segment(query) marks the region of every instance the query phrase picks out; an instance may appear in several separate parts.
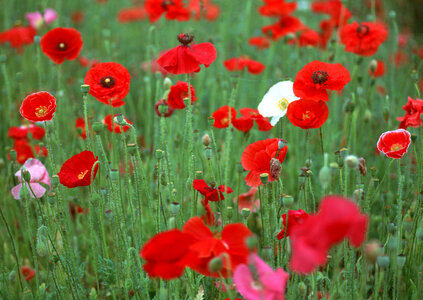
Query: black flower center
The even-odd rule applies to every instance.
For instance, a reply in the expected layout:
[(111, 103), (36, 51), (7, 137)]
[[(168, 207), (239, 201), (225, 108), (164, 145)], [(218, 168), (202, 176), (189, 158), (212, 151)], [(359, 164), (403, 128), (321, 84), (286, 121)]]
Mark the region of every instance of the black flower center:
[(113, 77), (109, 76), (105, 76), (100, 79), (100, 83), (102, 87), (108, 88), (112, 88), (115, 84), (115, 79)]
[(174, 2), (171, 0), (163, 0), (161, 4), (162, 8), (166, 9), (168, 7), (166, 6), (174, 5)]
[(312, 77), (313, 82), (316, 84), (322, 84), (326, 82), (328, 80), (329, 76), (327, 72), (325, 71), (319, 71), (321, 70), (313, 72)]
[(177, 38), (179, 42), (185, 46), (189, 45), (193, 40), (194, 38), (194, 36), (189, 34), (179, 34)]
[(369, 33), (369, 27), (366, 25), (359, 25), (356, 30), (358, 37), (363, 37)]
[(56, 48), (60, 51), (64, 51), (68, 49), (68, 46), (65, 44), (67, 43), (61, 42), (59, 44), (58, 43)]

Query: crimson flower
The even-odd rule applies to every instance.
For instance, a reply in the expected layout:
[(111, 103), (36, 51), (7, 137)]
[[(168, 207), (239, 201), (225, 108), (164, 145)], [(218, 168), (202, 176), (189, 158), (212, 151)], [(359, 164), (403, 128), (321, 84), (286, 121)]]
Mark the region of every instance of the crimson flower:
[(56, 109), (56, 100), (50, 93), (42, 91), (42, 92), (33, 93), (25, 98), (20, 108), (20, 112), (23, 117), (28, 120), (32, 122), (45, 121), (50, 121), (53, 117), (54, 113)]
[(329, 111), (327, 106), (324, 101), (317, 101), (306, 99), (301, 99), (292, 102), (288, 105), (287, 116), (291, 123), (295, 126), (299, 127), (303, 129), (318, 128), (322, 126), (326, 121), (328, 117)]
[(90, 86), (90, 90), (89, 93), (99, 101), (105, 104), (110, 105), (110, 104), (114, 107), (119, 107), (125, 104), (125, 102), (121, 100), (128, 94), (131, 76), (125, 67), (115, 62), (108, 62), (104, 63), (100, 63), (89, 69), (85, 77), (84, 83)]
[(232, 120), (232, 124), (233, 124), (235, 128), (241, 131), (249, 131), (253, 126), (253, 121), (258, 125), (258, 129), (261, 131), (268, 131), (272, 129), (273, 127), (267, 118), (263, 117), (258, 111), (257, 109), (245, 108), (241, 108), (240, 110), (242, 117), (238, 118)]
[(201, 219), (206, 225), (210, 226), (214, 226), (216, 225), (215, 220), (214, 213), (213, 213), (209, 202), (205, 199), (204, 199), (200, 201), (205, 211), (204, 214), (201, 215)]
[(173, 114), (174, 110), (174, 108), (168, 104), (167, 100), (163, 99), (160, 99), (155, 105), (155, 111), (158, 116), (161, 117), (162, 115), (159, 110), (159, 106), (163, 105), (167, 107), (167, 109), (163, 116), (165, 117), (169, 117)]
[(42, 52), (57, 64), (62, 64), (66, 58), (68, 60), (73, 60), (77, 58), (81, 50), (83, 45), (83, 41), (80, 33), (76, 29), (70, 28), (54, 28), (46, 33), (40, 40), (40, 44)]
[(172, 74), (187, 74), (200, 71), (201, 69), (200, 65), (204, 65), (206, 68), (216, 59), (216, 49), (212, 43), (204, 43), (189, 45), (193, 40), (194, 36), (186, 34), (178, 34), (178, 40), (182, 45), (173, 48), (165, 52), (158, 58), (157, 63), (168, 72)]
[[(113, 133), (122, 133), (121, 127), (122, 127), (123, 131), (124, 132), (128, 131), (131, 127), (132, 126), (126, 125), (120, 126), (114, 120), (113, 125), (114, 125), (112, 128), (112, 119), (110, 114), (104, 118), (103, 123), (104, 124), (106, 125), (108, 130)], [(123, 117), (127, 124), (132, 124), (132, 122)], [(113, 116), (115, 117), (118, 115), (116, 114)]]
[[(246, 263), (249, 252), (246, 243), (246, 238), (252, 235), (249, 229), (241, 223), (231, 224), (225, 225), (221, 233), (219, 232), (213, 233), (203, 222), (200, 217), (196, 216), (188, 220), (183, 227), (182, 232), (189, 234), (194, 238), (194, 242), (189, 247), (191, 254), (197, 259), (192, 259), (188, 262), (188, 266), (192, 269), (203, 275), (213, 277), (220, 277), (220, 274), (227, 278), (239, 264)], [(217, 257), (221, 257), (223, 262), (223, 266), (220, 272), (211, 272), (208, 266), (210, 261)]]
[(194, 15), (194, 19), (198, 20), (202, 17), (210, 21), (214, 20), (218, 17), (220, 13), (220, 9), (218, 5), (213, 4), (210, 0), (190, 0), (188, 3), (188, 8)]
[(272, 139), (268, 139), (255, 142), (247, 146), (242, 155), (241, 160), (242, 165), (245, 170), (250, 171), (245, 178), (247, 185), (252, 187), (256, 187), (263, 184), (262, 183), (260, 178), (260, 174), (267, 173), (269, 176), (269, 182), (273, 181), (278, 179), (272, 176), (271, 167), (271, 160), (275, 159), (279, 161), (279, 163), (283, 163), (285, 157), (287, 152), (288, 147), (286, 145), (279, 149), (279, 144), (283, 142), (278, 138), (274, 138)]
[(384, 25), (376, 23), (364, 22), (360, 24), (353, 22), (352, 24), (348, 24), (343, 26), (340, 31), (340, 37), (341, 43), (345, 45), (345, 51), (354, 53), (358, 55), (367, 56), (371, 56), (375, 54), (378, 50), (379, 46), (385, 41), (388, 35), (388, 31), (386, 30)]
[[(227, 128), (229, 125), (229, 106), (225, 105), (216, 110), (212, 115), (214, 122), (213, 126), (217, 128)], [(231, 121), (235, 119), (237, 114), (237, 113), (235, 109), (236, 108), (230, 107), (231, 113)]]
[(333, 21), (336, 27), (340, 27), (338, 26), (346, 23), (348, 19), (352, 16), (351, 12), (344, 6), (340, 0), (329, 0), (325, 1), (316, 1), (312, 3), (311, 8), (313, 12), (318, 13), (329, 14), (331, 21)]
[(312, 61), (304, 66), (297, 74), (293, 86), (294, 92), (297, 97), (320, 101), (318, 100), (328, 101), (328, 94), (327, 90), (342, 90), (347, 83), (351, 80), (348, 70), (340, 64), (331, 64), (319, 61)]
[(93, 152), (87, 150), (73, 156), (64, 163), (61, 168), (58, 174), (60, 183), (69, 188), (72, 188), (82, 186), (87, 186), (91, 184), (91, 173), (93, 173), (93, 179), (94, 181), (99, 165), (95, 163), (98, 161), (98, 157), (94, 156)]
[(247, 56), (242, 56), (238, 58), (235, 57), (224, 61), (223, 63), (227, 70), (231, 72), (236, 71), (241, 71), (246, 68), (247, 68), (248, 72), (252, 74), (259, 74), (263, 72), (265, 68), (265, 65), (260, 62), (251, 59)]
[(265, 3), (264, 4), (263, 6), (259, 7), (259, 12), (262, 16), (271, 17), (279, 17), (284, 15), (288, 15), (295, 11), (297, 7), (297, 3), (295, 2), (290, 2), (288, 3), (284, 1), (286, 0), (261, 0)]
[(305, 28), (301, 30), (300, 31), (299, 37), (287, 40), (287, 44), (295, 44), (301, 47), (306, 47), (310, 46), (315, 47), (320, 45), (321, 40), (320, 36), (317, 32), (313, 30), (308, 28)]
[(270, 47), (270, 41), (269, 39), (265, 37), (258, 36), (256, 37), (251, 37), (248, 41), (249, 44), (253, 46), (255, 46), (260, 50), (265, 49)]
[[(183, 273), (186, 266), (197, 258), (189, 250), (195, 239), (191, 234), (182, 232), (177, 229), (173, 229), (158, 234), (153, 237), (144, 245), (140, 251), (140, 257), (146, 260), (143, 268), (150, 277), (157, 277), (168, 280), (180, 277)], [(173, 249), (170, 251), (166, 250)]]
[(119, 23), (126, 23), (138, 21), (142, 20), (146, 17), (146, 13), (144, 9), (140, 7), (129, 7), (131, 8), (126, 8), (119, 10), (117, 18)]
[[(185, 108), (185, 106), (184, 99), (189, 97), (188, 84), (188, 83), (180, 81), (179, 80), (176, 84), (171, 86), (167, 101), (168, 105), (174, 109), (181, 109)], [(195, 91), (193, 85), (190, 84), (191, 100), (191, 106), (197, 99), (197, 97), (195, 97)]]
[(36, 271), (27, 266), (22, 266), (21, 269), (22, 275), (23, 275), (25, 280), (28, 281), (32, 280), (35, 276), (36, 275)]
[(34, 39), (34, 37), (37, 33), (35, 29), (30, 26), (25, 27), (23, 26), (17, 26), (5, 31), (4, 31), (0, 33), (0, 43), (2, 44), (9, 43), (11, 47), (16, 49), (20, 52), (24, 45), (28, 45), (33, 43)]
[(380, 60), (379, 60), (377, 61), (376, 62), (376, 67), (373, 71), (370, 66), (368, 70), (369, 75), (376, 78), (376, 77), (380, 77), (384, 75), (386, 72), (386, 68), (384, 62)]
[(77, 118), (75, 123), (75, 127), (78, 131), (79, 136), (83, 139), (86, 139), (87, 137), (86, 131), (85, 120), (84, 118), (80, 117), (81, 118)]
[(285, 36), (290, 33), (295, 33), (299, 30), (300, 30), (305, 27), (304, 26), (299, 18), (292, 16), (288, 15), (280, 18), (276, 23), (269, 25), (263, 26), (262, 29), (263, 34), (267, 36), (271, 37), (272, 40), (277, 40)]
[(169, 20), (188, 21), (190, 17), (190, 11), (185, 7), (182, 0), (146, 0), (144, 4), (144, 8), (149, 18), (150, 22), (154, 23), (160, 18), (162, 14), (165, 14), (165, 18)]
[(250, 212), (254, 212), (258, 209), (260, 208), (260, 199), (256, 199), (255, 196), (257, 189), (256, 187), (251, 187), (249, 191), (245, 193), (241, 194), (237, 197), (234, 198), (234, 203), (238, 203), (238, 209), (240, 213), (244, 208), (249, 208)]
[(30, 144), (27, 139), (16, 139), (14, 143), (13, 150), (15, 150), (17, 155), (17, 159), (16, 159), (19, 164), (23, 164), (25, 163), (27, 159), (32, 158), (34, 157), (34, 153), (32, 148)]
[(388, 157), (396, 159), (399, 159), (406, 153), (411, 142), (411, 134), (407, 130), (403, 129), (396, 129), (398, 130), (384, 132), (379, 138), (377, 145), (377, 149)]
[[(365, 239), (368, 225), (368, 216), (360, 213), (358, 205), (346, 198), (338, 196), (327, 196), (322, 199), (319, 210), (316, 214), (308, 216), (302, 223), (295, 225), (290, 234), (292, 254), (290, 261), (290, 267), (295, 272), (308, 274), (314, 271), (316, 267), (324, 265), (327, 259), (327, 255), (330, 248), (347, 238), (354, 247), (359, 247)], [(290, 217), (288, 215), (288, 223)]]
[(8, 137), (16, 140), (21, 139), (27, 139), (28, 135), (28, 133), (30, 133), (32, 138), (36, 140), (42, 140), (45, 134), (45, 129), (42, 127), (37, 126), (33, 124), (31, 124), (28, 126), (11, 127), (8, 132)]
[(421, 99), (413, 99), (410, 97), (408, 97), (408, 103), (401, 108), (405, 111), (405, 115), (402, 117), (398, 117), (397, 120), (401, 122), (398, 128), (407, 129), (407, 127), (412, 127), (416, 128), (421, 126), (423, 125), (423, 121), (421, 119), (421, 115), (423, 112), (423, 100)]
[(210, 187), (205, 180), (201, 179), (194, 179), (193, 182), (193, 187), (204, 196), (205, 196), (205, 202), (211, 201), (215, 202), (220, 201), (225, 199), (223, 193), (231, 193), (234, 191), (229, 187), (224, 186), (226, 185), (221, 185), (216, 188), (213, 182)]
[(301, 209), (297, 210), (289, 210), (288, 213), (288, 227), (287, 224), (287, 214), (283, 214), (282, 216), (284, 229), (282, 229), (280, 233), (278, 233), (277, 237), (279, 240), (289, 236), (295, 227), (303, 223), (309, 216), (306, 212)]

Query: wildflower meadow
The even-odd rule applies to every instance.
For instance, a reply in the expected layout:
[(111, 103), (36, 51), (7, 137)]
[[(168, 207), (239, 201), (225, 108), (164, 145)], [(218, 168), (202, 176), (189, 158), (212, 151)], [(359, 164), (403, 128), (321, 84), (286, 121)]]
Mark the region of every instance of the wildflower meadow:
[(418, 18), (419, 1), (384, 0), (94, 0), (54, 1), (0, 0), (0, 194), (0, 299), (189, 299), (193, 300), (402, 299), (423, 299), (423, 119), (422, 80), (423, 38)]

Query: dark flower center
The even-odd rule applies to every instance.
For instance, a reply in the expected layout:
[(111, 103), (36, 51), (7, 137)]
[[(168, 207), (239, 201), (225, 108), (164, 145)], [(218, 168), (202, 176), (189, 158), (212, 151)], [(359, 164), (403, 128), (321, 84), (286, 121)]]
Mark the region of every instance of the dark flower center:
[(185, 46), (189, 45), (192, 41), (193, 41), (194, 37), (193, 35), (185, 34), (179, 34), (177, 38), (179, 42)]
[(113, 87), (115, 84), (115, 79), (113, 77), (109, 76), (105, 76), (100, 79), (100, 83), (102, 87), (109, 88)]
[(363, 37), (369, 33), (369, 27), (366, 25), (359, 25), (356, 30), (358, 37)]
[(326, 82), (328, 80), (329, 76), (327, 72), (325, 71), (319, 71), (321, 70), (313, 72), (312, 77), (313, 82), (316, 84), (322, 84)]
[(56, 48), (60, 51), (64, 51), (68, 49), (68, 45), (67, 47), (66, 43), (62, 42), (60, 42), (57, 46)]
[(168, 6), (176, 4), (171, 0), (163, 0), (161, 4), (162, 8), (166, 9), (167, 7)]

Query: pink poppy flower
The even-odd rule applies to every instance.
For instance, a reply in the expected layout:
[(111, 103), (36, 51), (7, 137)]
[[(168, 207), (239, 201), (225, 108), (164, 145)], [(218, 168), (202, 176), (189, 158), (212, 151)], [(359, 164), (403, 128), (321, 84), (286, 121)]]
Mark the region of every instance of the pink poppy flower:
[[(51, 183), (49, 175), (44, 165), (37, 159), (30, 159), (26, 160), (22, 168), (14, 174), (18, 177), (20, 183), (11, 189), (11, 192), (14, 198), (18, 200), (20, 199), (20, 193), (22, 186), (22, 171), (25, 170), (29, 172), (31, 176), (30, 183), (31, 188), (37, 198), (41, 197), (46, 193), (46, 188), (41, 185), (41, 183), (48, 185), (51, 189)], [(27, 185), (26, 186), (31, 197), (34, 198), (34, 196), (31, 192)]]
[(26, 19), (27, 19), (29, 23), (32, 28), (37, 29), (41, 28), (43, 24), (44, 24), (48, 25), (54, 21), (58, 18), (58, 16), (55, 10), (50, 8), (47, 8), (44, 12), (44, 16), (39, 12), (38, 11), (24, 14)]

